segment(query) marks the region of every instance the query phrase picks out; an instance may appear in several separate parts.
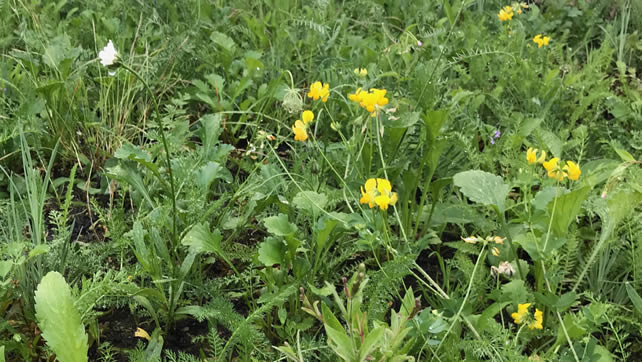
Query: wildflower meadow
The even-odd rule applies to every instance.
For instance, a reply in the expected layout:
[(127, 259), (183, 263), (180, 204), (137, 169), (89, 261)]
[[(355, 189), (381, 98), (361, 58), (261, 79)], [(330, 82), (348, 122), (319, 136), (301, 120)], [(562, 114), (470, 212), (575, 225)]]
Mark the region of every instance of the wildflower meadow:
[(523, 2), (476, 0), (95, 0), (0, 0), (0, 361), (173, 361), (558, 361), (581, 362), (642, 361), (642, 2), (637, 0), (539, 0)]

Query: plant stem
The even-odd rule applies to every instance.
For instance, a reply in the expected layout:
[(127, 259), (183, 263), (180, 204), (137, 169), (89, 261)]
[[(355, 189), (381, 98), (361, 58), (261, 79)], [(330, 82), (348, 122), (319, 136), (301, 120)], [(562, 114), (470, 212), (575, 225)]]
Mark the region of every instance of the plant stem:
[(146, 81), (142, 77), (140, 74), (124, 63), (120, 63), (120, 66), (134, 75), (137, 79), (141, 81), (150, 95), (154, 105), (154, 110), (157, 117), (157, 121), (166, 158), (166, 165), (169, 176), (173, 216), (172, 219), (172, 245), (175, 253), (178, 245), (177, 229), (176, 220), (177, 216), (176, 199), (174, 180), (171, 164), (170, 154), (162, 122), (160, 115), (158, 103), (151, 89)]

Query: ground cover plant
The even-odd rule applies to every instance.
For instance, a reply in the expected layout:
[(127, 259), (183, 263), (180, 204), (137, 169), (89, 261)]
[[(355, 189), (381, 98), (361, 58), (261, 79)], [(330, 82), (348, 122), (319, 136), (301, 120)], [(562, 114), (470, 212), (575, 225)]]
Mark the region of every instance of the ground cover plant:
[(155, 1), (0, 0), (0, 361), (415, 361), (581, 361), (642, 360), (642, 95), (642, 5), (634, 0), (581, 0), (510, 2), (474, 0), (405, 1), (371, 0)]

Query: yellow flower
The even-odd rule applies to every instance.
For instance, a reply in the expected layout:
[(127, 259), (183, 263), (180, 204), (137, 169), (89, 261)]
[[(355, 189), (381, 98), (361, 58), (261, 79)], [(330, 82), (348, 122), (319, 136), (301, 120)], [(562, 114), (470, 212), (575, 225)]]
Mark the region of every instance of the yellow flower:
[(523, 304), (518, 304), (518, 311), (516, 312), (511, 314), (511, 316), (516, 324), (521, 324), (524, 320), (525, 318), (528, 314), (528, 308), (530, 307), (531, 303), (527, 303)]
[(514, 15), (512, 7), (508, 5), (501, 9), (497, 15), (500, 21), (508, 21), (512, 20), (513, 15)]
[(314, 113), (311, 111), (307, 110), (302, 113), (302, 119), (304, 124), (307, 124), (313, 121), (314, 119)]
[(310, 90), (307, 96), (316, 100), (321, 99), (323, 103), (327, 102), (327, 100), (329, 96), (329, 84), (327, 83), (323, 83), (323, 85), (320, 81), (316, 81), (310, 86)]
[(534, 315), (534, 321), (533, 321), (528, 325), (529, 329), (543, 329), (543, 313), (540, 309), (536, 309)]
[(365, 188), (361, 187), (362, 196), (359, 203), (368, 204), (371, 209), (376, 205), (380, 207), (381, 210), (386, 210), (391, 205), (395, 204), (398, 198), (396, 193), (391, 192), (391, 185), (388, 180), (379, 178), (375, 179), (371, 178), (366, 181)]
[(542, 37), (542, 35), (541, 34), (537, 34), (533, 39), (533, 43), (534, 41), (537, 45), (538, 43), (538, 48), (542, 48), (541, 47), (549, 44), (550, 37), (546, 36)]
[(568, 178), (575, 181), (579, 179), (581, 172), (579, 165), (578, 165), (572, 161), (566, 161), (567, 165), (563, 167), (563, 171), (564, 170), (568, 172)]
[(559, 181), (563, 180), (567, 175), (566, 173), (559, 169), (558, 165), (559, 159), (560, 158), (555, 157), (547, 161), (542, 163), (542, 164), (547, 171), (548, 177), (551, 178), (557, 179)]
[(359, 76), (363, 77), (367, 76), (368, 72), (366, 68), (355, 68), (354, 71), (355, 74)]
[(529, 164), (533, 164), (536, 163), (537, 159), (537, 149), (530, 148), (527, 150), (526, 157), (526, 158)]
[(542, 151), (538, 159), (537, 155), (538, 149), (529, 148), (527, 151), (526, 158), (529, 164), (539, 163), (543, 163), (545, 160), (546, 156), (546, 152)]
[(377, 195), (376, 184), (376, 179), (371, 178), (366, 181), (365, 186), (365, 191), (363, 186), (361, 189), (362, 196), (359, 202), (363, 204), (368, 204), (371, 209), (375, 206), (375, 199)]
[(348, 98), (352, 101), (360, 104), (361, 107), (366, 109), (374, 118), (378, 111), (377, 107), (382, 107), (388, 104), (389, 100), (385, 97), (387, 92), (385, 89), (381, 89), (371, 88), (369, 92), (364, 91), (360, 88), (358, 88), (355, 93), (348, 95)]
[(151, 338), (147, 332), (141, 328), (137, 328), (137, 329), (135, 332), (135, 337), (138, 337), (146, 339), (151, 342)]
[(295, 124), (292, 127), (292, 131), (293, 131), (295, 135), (294, 139), (298, 141), (305, 141), (309, 138), (308, 137), (305, 125), (301, 120), (296, 120)]
[(498, 255), (499, 257), (500, 252), (498, 248), (497, 247), (493, 247), (491, 251), (492, 254), (497, 257)]
[(495, 236), (493, 239), (493, 241), (497, 244), (503, 245), (505, 238), (503, 238), (499, 236)]

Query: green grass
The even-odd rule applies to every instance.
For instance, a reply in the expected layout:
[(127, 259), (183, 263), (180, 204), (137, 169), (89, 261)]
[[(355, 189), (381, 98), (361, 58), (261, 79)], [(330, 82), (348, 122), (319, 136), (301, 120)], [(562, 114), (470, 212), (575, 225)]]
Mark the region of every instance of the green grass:
[[(35, 314), (33, 295), (44, 275), (53, 270), (64, 276), (88, 337), (89, 361), (316, 360), (524, 360), (581, 361), (636, 360), (642, 357), (641, 241), (642, 163), (641, 6), (635, 1), (568, 1), (510, 4), (484, 0), (398, 1), (377, 0), (151, 1), (76, 1), (0, 0), (0, 340), (6, 360), (40, 360), (52, 355), (51, 337), (38, 329), (47, 316)], [(120, 56), (115, 65), (103, 67), (97, 55), (111, 39)], [(526, 159), (530, 148), (559, 159), (557, 170)], [(308, 93), (315, 82), (328, 83), (327, 101), (315, 100)], [(314, 120), (296, 130), (306, 141), (295, 140), (293, 128), (306, 109), (314, 113)], [(499, 21), (499, 10), (512, 5), (512, 20)], [(513, 316), (524, 303), (531, 303), (519, 325)], [(551, 41), (539, 48), (533, 38), (540, 33)], [(134, 325), (147, 331), (150, 338), (134, 337)], [(567, 160), (579, 164), (579, 177)]]

